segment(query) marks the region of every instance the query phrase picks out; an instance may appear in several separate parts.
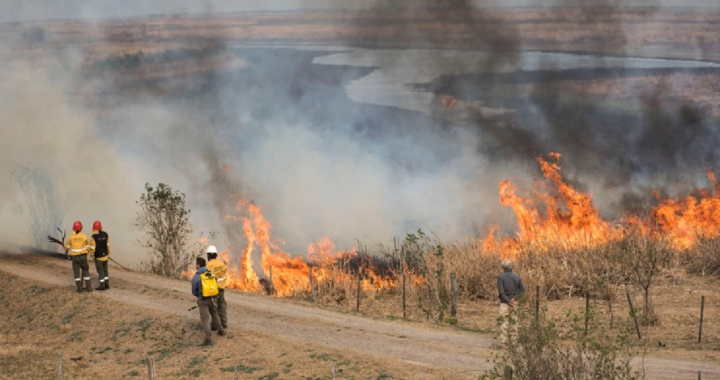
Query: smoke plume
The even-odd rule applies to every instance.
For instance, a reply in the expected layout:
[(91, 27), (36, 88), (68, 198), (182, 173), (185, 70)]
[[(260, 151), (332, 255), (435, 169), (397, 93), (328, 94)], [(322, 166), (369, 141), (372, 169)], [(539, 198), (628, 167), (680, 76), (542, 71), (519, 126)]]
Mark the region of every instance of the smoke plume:
[[(79, 23), (57, 21), (4, 24), (2, 87), (0, 159), (2, 231), (0, 241), (24, 244), (30, 241), (24, 221), (28, 215), (21, 190), (9, 175), (20, 166), (46, 170), (67, 210), (66, 225), (79, 218), (86, 226), (100, 218), (127, 263), (143, 259), (133, 221), (144, 183), (166, 183), (187, 195), (195, 233), (220, 232), (214, 244), (238, 249), (244, 243), (237, 226), (222, 223), (240, 197), (259, 205), (288, 250), (303, 254), (307, 245), (327, 235), (344, 248), (360, 240), (369, 245), (422, 228), (450, 238), (472, 235), (485, 223), (511, 222), (510, 213), (498, 206), (497, 183), (507, 177), (528, 185), (538, 174), (534, 157), (555, 151), (563, 154), (564, 173), (574, 185), (593, 194), (603, 213), (610, 215), (651, 204), (650, 189), (673, 195), (703, 184), (702, 171), (717, 164), (718, 131), (711, 105), (688, 90), (718, 69), (709, 62), (670, 61), (691, 56), (709, 61), (717, 44), (711, 37), (698, 36), (695, 45), (667, 53), (660, 42), (649, 46), (654, 34), (643, 30), (645, 24), (676, 22), (667, 2), (625, 2), (597, 0), (590, 5), (572, 1), (516, 1), (512, 3), (488, 0), (427, 0), (419, 2), (359, 2), (343, 7), (324, 1), (277, 1), (264, 9), (322, 9), (305, 25), (293, 17), (275, 14), (233, 24), (244, 15), (209, 14), (240, 10), (234, 2), (161, 2), (120, 10), (102, 2), (92, 5), (73, 2), (65, 6), (86, 21)], [(24, 21), (53, 18), (46, 8), (30, 6), (7, 13)], [(643, 55), (660, 55), (669, 59), (643, 61)], [(108, 19), (152, 14), (156, 16), (129, 20)], [(572, 34), (554, 25), (574, 26)], [(189, 12), (194, 16), (164, 16)]]

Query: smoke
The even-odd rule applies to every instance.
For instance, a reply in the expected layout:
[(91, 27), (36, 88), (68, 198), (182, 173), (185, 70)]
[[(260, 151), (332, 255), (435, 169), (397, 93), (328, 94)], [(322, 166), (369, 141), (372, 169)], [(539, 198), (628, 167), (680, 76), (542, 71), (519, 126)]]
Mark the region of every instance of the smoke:
[[(7, 26), (11, 40), (1, 49), (9, 64), (0, 84), (3, 89), (0, 175), (8, 175), (19, 166), (43, 168), (49, 173), (61, 200), (68, 203), (67, 225), (78, 218), (86, 225), (99, 218), (113, 238), (121, 263), (143, 259), (133, 224), (137, 201), (145, 183), (166, 183), (187, 195), (195, 233), (221, 232), (214, 244), (239, 249), (243, 244), (238, 226), (222, 222), (240, 197), (258, 204), (273, 225), (273, 237), (284, 239), (288, 250), (301, 254), (307, 245), (328, 235), (344, 248), (358, 239), (369, 245), (422, 227), (446, 237), (468, 236), (486, 223), (509, 222), (509, 213), (498, 205), (497, 182), (508, 177), (526, 183), (538, 176), (534, 156), (559, 151), (571, 183), (594, 193), (603, 212), (612, 213), (649, 204), (650, 187), (671, 195), (702, 182), (696, 178), (706, 166), (716, 164), (717, 126), (705, 107), (685, 94), (687, 76), (715, 70), (695, 67), (681, 71), (662, 61), (652, 71), (634, 61), (622, 62), (622, 56), (637, 54), (637, 28), (665, 14), (662, 7), (645, 7), (629, 12), (616, 1), (596, 0), (590, 8), (568, 1), (545, 1), (538, 22), (527, 8), (522, 19), (510, 17), (510, 8), (490, 0), (427, 0), (410, 4), (361, 2), (339, 12), (341, 32), (326, 38), (335, 46), (318, 49), (248, 47), (249, 42), (282, 45), (288, 42), (311, 43), (290, 35), (279, 41), (262, 34), (277, 24), (283, 33), (305, 33), (301, 25), (289, 32), (281, 16), (255, 28), (226, 25), (210, 16), (165, 20), (159, 17), (128, 21), (96, 21), (70, 26), (58, 23)], [(236, 10), (229, 3), (208, 1), (201, 5), (178, 2), (165, 6), (161, 2), (119, 10), (110, 6), (70, 4), (84, 18), (121, 17), (159, 13), (204, 13)], [(25, 237), (23, 196), (16, 182), (0, 181), (3, 240), (19, 243)], [(567, 33), (531, 32), (545, 20), (582, 24), (583, 34), (569, 38)], [(329, 7), (330, 1), (276, 2), (277, 9)], [(51, 17), (28, 6), (18, 18), (39, 19)], [(711, 54), (713, 41), (698, 40), (698, 51), (705, 57)], [(546, 46), (578, 55), (537, 52)], [(652, 86), (640, 82), (653, 75)], [(539, 5), (518, 1), (514, 5)]]
[[(30, 236), (26, 227), (33, 216), (26, 207), (26, 195), (11, 175), (21, 167), (34, 168), (45, 172), (45, 181), (55, 188), (57, 206), (68, 210), (64, 225), (53, 226), (44, 234), (56, 235), (55, 227), (68, 230), (74, 220), (80, 220), (85, 226), (84, 232), (88, 233), (94, 220), (100, 219), (113, 236), (120, 237), (113, 240), (114, 247), (120, 251), (132, 252), (134, 248), (130, 243), (135, 235), (132, 225), (132, 201), (133, 188), (131, 172), (118, 157), (115, 148), (98, 134), (92, 123), (92, 118), (80, 106), (72, 104), (67, 94), (69, 77), (51, 76), (46, 73), (19, 69), (3, 77), (0, 83), (2, 98), (0, 105), (0, 119), (2, 123), (0, 174), (5, 177), (0, 183), (0, 223), (3, 227), (0, 231), (0, 242), (28, 245), (38, 236)], [(34, 221), (46, 226), (46, 221)]]

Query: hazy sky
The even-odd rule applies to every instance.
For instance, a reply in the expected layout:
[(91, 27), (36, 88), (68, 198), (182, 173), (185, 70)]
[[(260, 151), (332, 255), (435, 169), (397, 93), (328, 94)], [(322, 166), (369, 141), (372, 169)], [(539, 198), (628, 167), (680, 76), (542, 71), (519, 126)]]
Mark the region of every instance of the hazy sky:
[[(49, 0), (0, 0), (0, 22), (57, 19), (74, 19), (132, 17), (156, 14), (203, 13), (272, 10), (307, 9), (359, 9), (380, 6), (384, 3), (391, 4), (400, 4), (404, 6), (428, 4), (438, 2), (427, 0), (412, 0), (400, 2), (373, 0), (348, 0), (342, 1), (320, 0), (162, 0), (145, 1), (137, 0), (118, 1), (112, 0), (65, 0), (61, 1)], [(658, 6), (707, 7), (720, 8), (717, 0), (509, 0), (473, 0), (480, 6), (504, 7), (511, 6), (569, 6), (573, 5), (592, 6), (597, 4), (631, 6)]]

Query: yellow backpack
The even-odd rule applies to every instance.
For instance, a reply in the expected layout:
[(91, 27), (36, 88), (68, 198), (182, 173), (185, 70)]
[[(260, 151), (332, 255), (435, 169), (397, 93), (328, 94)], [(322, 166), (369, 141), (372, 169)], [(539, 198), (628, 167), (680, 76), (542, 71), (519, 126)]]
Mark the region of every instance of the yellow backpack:
[(211, 271), (207, 271), (203, 273), (202, 272), (201, 277), (202, 293), (203, 297), (211, 297), (217, 295), (219, 292), (217, 282), (214, 275)]

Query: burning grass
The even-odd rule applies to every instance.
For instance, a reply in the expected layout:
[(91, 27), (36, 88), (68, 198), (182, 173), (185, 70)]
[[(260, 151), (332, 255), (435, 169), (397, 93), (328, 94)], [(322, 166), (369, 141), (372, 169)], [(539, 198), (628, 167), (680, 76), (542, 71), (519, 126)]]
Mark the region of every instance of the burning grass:
[(497, 296), (495, 285), (501, 259), (514, 258), (517, 270), (531, 289), (539, 285), (543, 298), (552, 299), (589, 295), (610, 305), (627, 286), (637, 286), (643, 295), (644, 322), (656, 324), (649, 290), (664, 269), (683, 263), (689, 271), (704, 275), (720, 275), (720, 261), (717, 257), (720, 239), (720, 193), (714, 174), (707, 172), (712, 188), (683, 198), (658, 200), (658, 204), (645, 218), (629, 214), (619, 221), (611, 222), (602, 219), (589, 194), (576, 190), (564, 181), (561, 174), (560, 154), (553, 153), (537, 159), (544, 178), (535, 182), (529, 197), (524, 197), (510, 180), (499, 184), (500, 202), (514, 211), (518, 224), (516, 236), (502, 236), (498, 226), (491, 226), (479, 237), (463, 240), (444, 241), (419, 230), (393, 242), (392, 246), (380, 245), (371, 253), (367, 246), (338, 251), (328, 237), (309, 244), (306, 257), (292, 256), (282, 249), (282, 242), (271, 237), (271, 224), (264, 217), (259, 206), (242, 199), (237, 202), (235, 212), (226, 216), (226, 223), (235, 223), (245, 236), (246, 245), (240, 249), (232, 247), (220, 255), (227, 262), (230, 275), (229, 288), (252, 292), (259, 292), (355, 308), (359, 297), (366, 306), (382, 299), (405, 295), (405, 301), (414, 318), (443, 322), (449, 311), (451, 273), (455, 274), (459, 298), (464, 301), (495, 300)]

